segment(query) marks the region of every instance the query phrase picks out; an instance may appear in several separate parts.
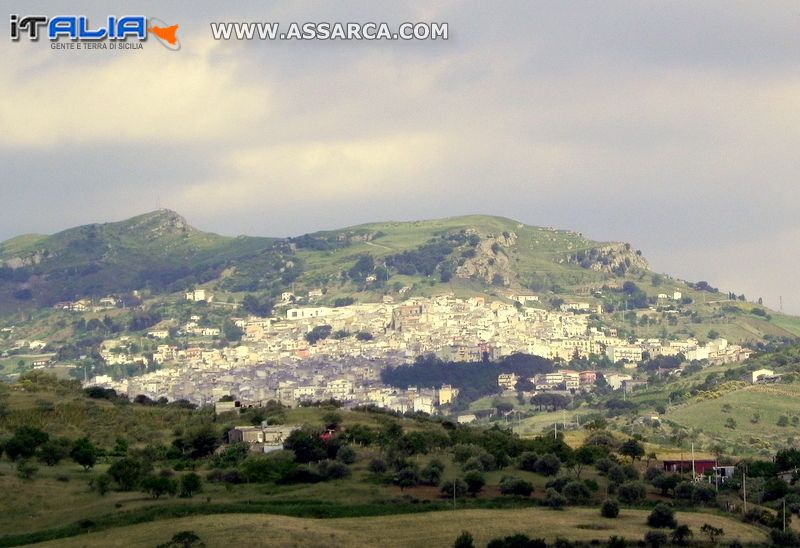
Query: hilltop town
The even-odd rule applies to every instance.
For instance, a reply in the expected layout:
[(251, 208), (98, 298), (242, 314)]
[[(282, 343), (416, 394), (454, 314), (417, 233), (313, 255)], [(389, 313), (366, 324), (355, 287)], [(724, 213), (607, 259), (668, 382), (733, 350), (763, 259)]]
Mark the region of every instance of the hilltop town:
[[(585, 302), (562, 303), (557, 311), (537, 306), (539, 299), (534, 295), (514, 295), (505, 302), (476, 297), (461, 299), (449, 294), (428, 298), (413, 297), (396, 304), (390, 297), (379, 303), (354, 304), (337, 307), (312, 306), (294, 307), (295, 295), (285, 293), (274, 317), (229, 318), (242, 335), (238, 344), (217, 349), (212, 343), (222, 329), (199, 326), (196, 315), (178, 328), (176, 335), (192, 334), (197, 345), (181, 348), (174, 344), (158, 344), (151, 357), (161, 368), (140, 376), (116, 380), (104, 374), (86, 380), (86, 385), (99, 385), (133, 397), (141, 394), (153, 399), (186, 400), (199, 404), (214, 404), (227, 395), (244, 405), (259, 405), (273, 399), (290, 406), (302, 401), (334, 399), (350, 406), (373, 405), (397, 411), (437, 412), (452, 403), (458, 391), (450, 386), (413, 387), (403, 390), (382, 384), (380, 373), (385, 366), (412, 363), (417, 356), (433, 355), (442, 360), (458, 362), (494, 361), (518, 353), (539, 356), (565, 364), (576, 358), (604, 357), (606, 362), (623, 368), (599, 373), (613, 389), (636, 386), (637, 366), (646, 357), (681, 355), (686, 362), (701, 361), (712, 364), (739, 362), (749, 357), (751, 350), (719, 338), (701, 344), (698, 340), (625, 339), (618, 336), (615, 329), (590, 326), (590, 318), (600, 312)], [(596, 370), (578, 372), (566, 369), (530, 378), (529, 394), (544, 390), (593, 390), (598, 374)], [(123, 351), (125, 340), (107, 340), (102, 343), (102, 358), (109, 364), (144, 362), (146, 357)], [(498, 374), (498, 388), (514, 391), (519, 380), (515, 375)], [(169, 329), (154, 328), (146, 335), (155, 340), (171, 338)], [(185, 294), (188, 300), (212, 297), (196, 291)]]

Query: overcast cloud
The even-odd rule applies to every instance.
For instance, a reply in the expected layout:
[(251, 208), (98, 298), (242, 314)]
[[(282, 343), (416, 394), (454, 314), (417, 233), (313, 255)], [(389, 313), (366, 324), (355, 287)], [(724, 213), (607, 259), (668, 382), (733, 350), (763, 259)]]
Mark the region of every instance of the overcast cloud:
[[(551, 2), (376, 2), (269, 2), (255, 8), (246, 2), (131, 3), (45, 2), (4, 3), (6, 14), (86, 14), (101, 21), (106, 15), (137, 12), (180, 24), (181, 51), (173, 54), (151, 41), (139, 52), (58, 52), (41, 43), (0, 41), (0, 204), (0, 239), (28, 232), (52, 232), (78, 224), (122, 219), (161, 206), (177, 210), (199, 228), (227, 234), (289, 235), (380, 220), (404, 220), (478, 213), (502, 215), (530, 224), (580, 230), (594, 239), (630, 241), (648, 257), (655, 269), (764, 299), (768, 305), (800, 313), (799, 194), (796, 190), (800, 161), (800, 8), (796, 1), (720, 2), (592, 2), (555, 0)], [(216, 42), (210, 38), (209, 21), (294, 21), (433, 21), (450, 23), (450, 40), (431, 42)]]

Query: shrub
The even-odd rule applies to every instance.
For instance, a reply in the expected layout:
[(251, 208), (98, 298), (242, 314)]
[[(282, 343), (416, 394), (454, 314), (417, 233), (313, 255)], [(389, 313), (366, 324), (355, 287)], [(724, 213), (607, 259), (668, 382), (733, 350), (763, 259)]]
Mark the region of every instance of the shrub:
[(677, 524), (674, 513), (674, 510), (669, 506), (659, 502), (654, 508), (648, 517), (647, 523), (650, 527), (659, 528), (676, 528)]
[(551, 489), (547, 489), (545, 498), (544, 503), (545, 505), (555, 509), (560, 509), (564, 507), (568, 502), (566, 497), (554, 489), (550, 488)]
[(386, 464), (383, 460), (379, 459), (372, 459), (370, 462), (368, 467), (370, 472), (374, 474), (382, 474), (386, 472), (388, 468)]
[(69, 451), (69, 441), (61, 439), (62, 440), (50, 440), (41, 445), (38, 450), (38, 458), (40, 461), (48, 466), (54, 466), (67, 456)]
[(526, 471), (535, 471), (535, 464), (539, 457), (535, 452), (523, 452), (519, 458), (519, 468)]
[(83, 466), (84, 470), (87, 470), (95, 465), (97, 458), (97, 450), (94, 445), (90, 442), (88, 438), (81, 438), (75, 441), (70, 451), (70, 457), (79, 465)]
[(36, 473), (39, 469), (38, 467), (27, 459), (20, 459), (17, 463), (16, 470), (17, 468), (17, 475), (22, 479), (29, 480), (33, 478)]
[(459, 478), (455, 480), (446, 480), (442, 483), (441, 492), (444, 496), (451, 498), (455, 495), (457, 497), (462, 497), (466, 495), (468, 487), (465, 481)]
[(180, 496), (186, 498), (191, 498), (196, 493), (200, 492), (202, 489), (202, 481), (199, 475), (193, 472), (191, 472), (181, 477), (180, 484)]
[(558, 474), (561, 466), (561, 461), (555, 454), (546, 454), (539, 458), (534, 465), (534, 471), (545, 476), (553, 476)]
[(712, 544), (715, 544), (718, 537), (723, 536), (724, 534), (724, 529), (713, 526), (707, 523), (706, 523), (701, 526), (700, 531), (707, 536)]
[(500, 490), (501, 494), (527, 497), (530, 496), (534, 489), (533, 485), (529, 482), (520, 478), (505, 476), (500, 480)]
[(347, 465), (342, 462), (326, 460), (319, 463), (318, 468), (320, 475), (329, 480), (341, 479), (350, 475), (350, 470)]
[(681, 524), (674, 530), (671, 536), (672, 543), (677, 545), (682, 546), (688, 545), (690, 541), (693, 536), (693, 533), (688, 525), (684, 524)]
[(149, 475), (142, 479), (140, 483), (142, 489), (150, 494), (153, 498), (157, 499), (162, 495), (167, 494), (174, 495), (177, 491), (177, 482), (171, 478), (163, 475)]
[(516, 534), (500, 539), (494, 539), (488, 543), (487, 548), (547, 548), (546, 542), (542, 539), (530, 539), (527, 535), (521, 534)]
[(602, 503), (601, 508), (601, 514), (603, 517), (612, 519), (618, 517), (620, 510), (618, 502), (612, 499), (607, 499)]
[(642, 483), (633, 481), (634, 482), (627, 482), (621, 485), (618, 490), (618, 497), (620, 501), (625, 504), (634, 504), (644, 499), (646, 495), (646, 491), (644, 486)]
[(345, 464), (352, 464), (356, 462), (357, 456), (355, 451), (352, 447), (348, 445), (343, 445), (339, 450), (336, 457), (338, 460)]
[(111, 478), (106, 474), (102, 474), (95, 478), (93, 483), (94, 487), (101, 496), (104, 496), (108, 491), (110, 486)]
[(588, 488), (582, 483), (577, 481), (573, 481), (564, 486), (562, 493), (566, 497), (570, 504), (578, 504), (584, 502), (590, 498), (591, 494)]
[(467, 531), (463, 531), (456, 539), (453, 545), (453, 548), (475, 548), (474, 540), (471, 534)]
[(468, 473), (464, 476), (464, 480), (467, 484), (468, 492), (474, 496), (484, 488), (486, 482), (484, 476), (479, 472), (473, 471)]
[(649, 531), (644, 535), (644, 540), (647, 545), (653, 548), (660, 548), (668, 543), (668, 538), (667, 534), (661, 531)]
[(795, 547), (800, 546), (800, 536), (794, 531), (790, 529), (783, 531), (779, 529), (772, 529), (770, 532), (770, 537), (774, 546), (782, 546)]

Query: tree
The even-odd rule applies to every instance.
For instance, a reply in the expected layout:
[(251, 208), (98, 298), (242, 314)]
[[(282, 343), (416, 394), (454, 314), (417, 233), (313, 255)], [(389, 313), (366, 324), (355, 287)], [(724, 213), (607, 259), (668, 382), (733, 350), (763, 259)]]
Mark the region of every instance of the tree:
[(180, 496), (186, 498), (191, 498), (196, 493), (200, 492), (202, 489), (202, 481), (199, 475), (193, 472), (191, 472), (181, 477), (180, 482)]
[(606, 499), (601, 506), (601, 515), (606, 518), (614, 518), (618, 517), (620, 510), (618, 502), (612, 499)]
[(735, 429), (737, 425), (736, 421), (731, 417), (728, 417), (725, 422), (724, 426), (727, 428), (731, 429)]
[(338, 460), (345, 464), (353, 464), (356, 460), (357, 456), (355, 451), (352, 447), (348, 445), (343, 445), (338, 451), (336, 456), (337, 460)]
[(167, 476), (159, 474), (160, 475), (149, 475), (143, 478), (140, 484), (142, 489), (150, 494), (153, 498), (157, 499), (164, 494), (174, 495), (177, 491), (177, 482), (173, 479)]
[(529, 482), (520, 478), (517, 478), (509, 476), (504, 476), (501, 480), (499, 485), (501, 494), (506, 495), (512, 495), (526, 497), (530, 496), (534, 489), (533, 485)]
[(644, 447), (641, 442), (633, 438), (630, 438), (623, 443), (620, 448), (620, 454), (630, 457), (632, 462), (643, 457), (645, 453)]
[(40, 461), (48, 466), (54, 466), (59, 463), (62, 459), (66, 458), (69, 452), (69, 441), (64, 439), (60, 439), (56, 440), (49, 440), (39, 447), (38, 452), (38, 457)]
[(109, 467), (108, 473), (119, 486), (121, 491), (130, 491), (137, 487), (151, 467), (148, 463), (137, 458), (127, 457), (116, 461)]
[(667, 534), (661, 531), (649, 531), (644, 535), (644, 540), (647, 545), (652, 548), (659, 548), (667, 544), (669, 540)]
[(463, 531), (456, 539), (454, 543), (453, 548), (475, 548), (474, 540), (472, 535), (467, 531)]
[(326, 339), (330, 335), (332, 331), (332, 326), (328, 325), (319, 325), (321, 326), (316, 326), (310, 331), (306, 333), (305, 338), (309, 344), (314, 345), (320, 340)]
[(419, 475), (416, 470), (409, 468), (404, 468), (397, 473), (394, 479), (394, 483), (400, 487), (401, 491), (405, 489), (405, 488), (414, 487), (418, 485), (420, 481)]
[(567, 504), (567, 499), (560, 493), (553, 488), (548, 488), (546, 491), (544, 503), (545, 505), (555, 509), (560, 509)]
[(671, 536), (672, 543), (681, 546), (689, 545), (688, 544), (693, 536), (693, 533), (688, 525), (684, 524), (681, 524), (674, 530)]
[(654, 508), (648, 517), (647, 523), (650, 527), (659, 528), (676, 528), (677, 524), (674, 513), (674, 510), (669, 506), (663, 503), (658, 503)]
[(93, 484), (94, 487), (101, 496), (104, 496), (108, 492), (110, 484), (111, 478), (106, 474), (102, 474), (94, 479)]
[(170, 542), (158, 545), (156, 548), (201, 548), (205, 546), (198, 535), (192, 531), (181, 531), (173, 535)]
[(561, 466), (561, 461), (555, 454), (546, 454), (536, 460), (534, 467), (534, 471), (545, 476), (553, 476), (558, 474)]
[(70, 457), (79, 465), (83, 466), (84, 470), (87, 470), (91, 468), (95, 465), (97, 458), (97, 451), (95, 447), (88, 438), (80, 438), (74, 442), (70, 452)]
[(590, 498), (591, 494), (588, 488), (584, 483), (577, 481), (571, 481), (565, 485), (561, 493), (566, 497), (570, 504), (579, 504), (584, 502)]
[(223, 324), (223, 335), (227, 341), (240, 341), (244, 334), (244, 331), (230, 320), (226, 320)]
[(778, 420), (777, 422), (777, 426), (782, 427), (787, 427), (789, 424), (789, 420), (787, 416), (785, 415), (781, 415)]
[(653, 479), (651, 483), (655, 488), (660, 489), (663, 496), (667, 495), (668, 491), (672, 490), (674, 494), (675, 487), (681, 483), (681, 479), (678, 474), (670, 473), (668, 474), (660, 474)]
[(188, 432), (182, 441), (185, 449), (188, 449), (190, 458), (196, 459), (204, 457), (213, 453), (221, 443), (220, 437), (212, 425), (204, 425)]
[(39, 429), (25, 426), (17, 429), (12, 437), (6, 441), (4, 449), (7, 455), (11, 460), (15, 461), (19, 458), (29, 458), (34, 456), (37, 448), (49, 440), (49, 435)]
[(309, 428), (302, 428), (291, 433), (284, 442), (284, 448), (293, 451), (295, 455), (295, 460), (299, 463), (306, 463), (319, 461), (327, 457), (327, 450), (324, 442), (321, 438), (321, 432), (317, 430)]
[(16, 466), (18, 478), (19, 477), (22, 479), (28, 480), (33, 478), (33, 477), (39, 469), (38, 467), (27, 459), (23, 458), (18, 461)]
[(474, 496), (484, 488), (486, 481), (482, 473), (475, 471), (467, 473), (464, 477), (464, 481), (466, 482), (468, 492)]
[(705, 523), (701, 526), (700, 531), (707, 536), (712, 544), (716, 544), (718, 538), (724, 535), (724, 529), (713, 526), (707, 523)]
[(618, 491), (618, 497), (620, 501), (626, 504), (634, 504), (645, 498), (646, 494), (646, 490), (643, 484), (637, 481), (629, 481), (619, 486)]
[(457, 497), (462, 497), (466, 495), (468, 487), (465, 481), (459, 478), (455, 480), (446, 480), (442, 483), (441, 494), (451, 499), (454, 495)]

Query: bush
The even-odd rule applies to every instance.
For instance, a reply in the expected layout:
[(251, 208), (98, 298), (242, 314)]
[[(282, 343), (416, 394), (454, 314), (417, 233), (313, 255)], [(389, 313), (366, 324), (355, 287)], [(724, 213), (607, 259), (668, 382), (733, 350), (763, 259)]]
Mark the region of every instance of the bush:
[(546, 454), (536, 460), (534, 467), (534, 471), (545, 476), (553, 476), (558, 474), (561, 466), (561, 461), (555, 454)]
[(464, 480), (467, 484), (468, 492), (474, 496), (484, 488), (486, 482), (484, 477), (481, 473), (476, 471), (473, 471), (468, 473), (464, 476)]
[(661, 531), (649, 531), (644, 535), (644, 540), (647, 545), (653, 548), (659, 548), (667, 544), (669, 540), (667, 534)]
[(800, 546), (800, 536), (794, 531), (790, 529), (783, 531), (779, 529), (772, 529), (770, 532), (770, 537), (774, 546), (782, 546), (795, 547)]
[(382, 474), (386, 472), (388, 468), (384, 460), (378, 459), (372, 459), (370, 462), (368, 467), (370, 472), (374, 474)]
[(50, 440), (41, 445), (38, 450), (38, 458), (40, 461), (48, 466), (54, 466), (57, 464), (68, 455), (70, 442), (67, 440), (62, 439), (58, 440)]
[(618, 490), (618, 497), (620, 501), (625, 504), (634, 504), (644, 499), (646, 495), (646, 490), (643, 484), (639, 482), (634, 481), (632, 482), (627, 482), (621, 485)]
[(693, 533), (688, 525), (684, 524), (680, 524), (672, 533), (671, 538), (672, 543), (679, 546), (683, 546), (688, 545), (691, 540)]
[(75, 441), (70, 451), (70, 457), (79, 465), (83, 466), (84, 470), (87, 470), (95, 465), (97, 458), (97, 450), (94, 445), (90, 442), (88, 438), (80, 438)]
[(578, 504), (584, 502), (590, 498), (591, 494), (585, 484), (577, 481), (573, 481), (564, 486), (562, 493), (566, 497), (570, 504)]
[(467, 531), (463, 531), (456, 539), (454, 543), (453, 548), (475, 548), (474, 540), (471, 534)]
[(521, 534), (516, 534), (499, 539), (493, 539), (488, 543), (487, 548), (547, 548), (546, 542), (542, 539), (530, 539), (527, 535)]
[(500, 492), (504, 495), (511, 495), (527, 497), (530, 496), (534, 489), (533, 485), (531, 483), (520, 478), (505, 476), (500, 480)]
[(319, 472), (325, 479), (330, 480), (341, 479), (350, 475), (350, 470), (347, 465), (342, 462), (326, 460), (319, 463), (318, 468)]
[(149, 463), (133, 457), (127, 457), (114, 462), (108, 469), (108, 473), (114, 480), (122, 491), (130, 491), (137, 487), (141, 481), (150, 470), (151, 466)]
[(111, 478), (106, 474), (102, 474), (94, 479), (93, 486), (102, 497), (108, 492), (110, 486)]
[(535, 465), (540, 456), (534, 452), (523, 452), (519, 457), (519, 468), (522, 470), (533, 472), (535, 471)]
[(602, 503), (601, 508), (601, 516), (612, 519), (618, 517), (620, 510), (618, 502), (612, 499), (607, 499)]
[(352, 447), (348, 445), (344, 445), (338, 450), (336, 458), (344, 464), (352, 464), (356, 462), (357, 456), (355, 451)]
[(701, 526), (700, 531), (707, 536), (712, 544), (715, 544), (718, 538), (724, 535), (724, 529), (713, 526), (707, 523), (706, 523)]
[(650, 527), (659, 528), (676, 528), (677, 524), (674, 513), (674, 510), (669, 506), (659, 502), (654, 508), (648, 517), (647, 523)]
[(39, 469), (38, 467), (27, 459), (20, 459), (17, 463), (16, 470), (17, 468), (17, 476), (23, 479), (28, 480), (32, 479)]
[(455, 495), (457, 497), (462, 497), (466, 495), (468, 487), (465, 481), (461, 479), (457, 479), (455, 480), (445, 480), (442, 484), (441, 491), (442, 495), (451, 498)]
[(199, 475), (193, 472), (191, 472), (181, 477), (180, 484), (180, 496), (186, 498), (190, 498), (195, 494), (202, 490), (202, 481)]
[(160, 475), (149, 475), (142, 479), (140, 483), (142, 489), (150, 494), (153, 498), (157, 499), (164, 494), (174, 495), (177, 491), (177, 482), (173, 479), (167, 476), (158, 474)]
[(545, 505), (555, 509), (560, 509), (564, 507), (568, 502), (566, 497), (554, 489), (549, 487), (546, 492), (544, 503)]

